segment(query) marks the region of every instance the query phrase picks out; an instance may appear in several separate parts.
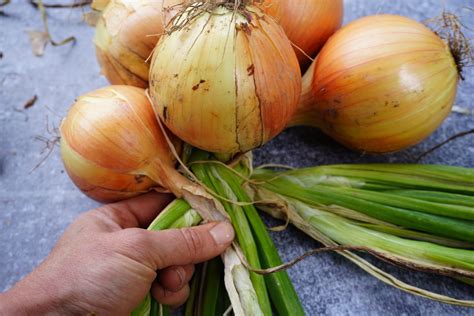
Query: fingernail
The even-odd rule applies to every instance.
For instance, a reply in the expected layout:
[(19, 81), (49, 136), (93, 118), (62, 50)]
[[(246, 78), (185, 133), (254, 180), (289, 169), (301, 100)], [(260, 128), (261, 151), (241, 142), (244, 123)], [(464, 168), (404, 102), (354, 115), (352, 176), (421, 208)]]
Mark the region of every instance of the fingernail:
[(210, 233), (214, 240), (215, 240), (216, 244), (221, 245), (230, 243), (234, 238), (234, 232), (233, 228), (231, 224), (227, 222), (221, 222), (216, 225), (210, 230)]

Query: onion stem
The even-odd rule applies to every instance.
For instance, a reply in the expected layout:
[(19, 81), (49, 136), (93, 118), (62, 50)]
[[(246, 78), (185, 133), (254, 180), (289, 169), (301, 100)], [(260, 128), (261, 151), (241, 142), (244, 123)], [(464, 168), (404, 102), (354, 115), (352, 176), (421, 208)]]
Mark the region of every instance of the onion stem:
[[(231, 219), (238, 241), (247, 260), (252, 267), (261, 268), (260, 260), (258, 255), (258, 251), (256, 245), (250, 226), (245, 215), (238, 206), (229, 203), (225, 201), (221, 201), (221, 202)], [(204, 165), (196, 163), (191, 166), (191, 168), (196, 177), (212, 190), (222, 196), (229, 197), (229, 191), (225, 186), (225, 184), (210, 175)], [(264, 315), (271, 315), (272, 312), (267, 290), (263, 276), (262, 276), (250, 271), (250, 277), (257, 296), (260, 307)], [(204, 161), (209, 159), (209, 154), (199, 151), (200, 152), (195, 152), (191, 158), (191, 161)]]
[(206, 271), (204, 277), (204, 287), (200, 315), (222, 315), (222, 312), (219, 313), (219, 306), (220, 292), (225, 291), (223, 280), (223, 275), (224, 267), (222, 261), (220, 257), (216, 257), (208, 262), (206, 266)]
[(193, 316), (198, 313), (196, 313), (196, 309), (198, 308), (199, 294), (199, 288), (201, 283), (202, 273), (203, 264), (198, 264), (200, 265), (196, 265), (196, 267), (190, 286), (190, 293), (187, 301), (186, 302), (184, 314), (186, 316)]
[[(470, 242), (474, 242), (474, 222), (470, 219), (474, 218), (474, 208), (463, 204), (468, 204), (462, 201), (460, 205), (453, 205), (454, 201), (453, 197), (444, 192), (435, 198), (438, 190), (452, 192), (458, 195), (466, 195), (469, 201), (474, 190), (474, 182), (469, 179), (471, 169), (440, 166), (387, 165), (353, 165), (349, 166), (334, 166), (311, 168), (287, 172), (278, 177), (275, 172), (258, 170), (255, 174), (255, 178), (266, 181), (261, 185), (272, 191), (301, 201), (314, 206), (329, 205), (338, 205), (356, 211), (385, 222), (433, 234), (438, 236)], [(423, 194), (438, 202), (423, 200), (391, 193), (391, 191), (401, 188), (432, 190), (430, 194)], [(443, 203), (442, 197), (448, 197), (447, 203)]]
[[(357, 222), (319, 209), (296, 200), (278, 195), (273, 195), (284, 200), (290, 206), (288, 210), (292, 223), (299, 227), (305, 227), (315, 231), (317, 236), (318, 232), (340, 245), (346, 246), (363, 247), (384, 255), (398, 263), (408, 266), (412, 263), (415, 268), (424, 268), (434, 271), (447, 272), (451, 269), (458, 269), (462, 271), (467, 275), (471, 275), (474, 270), (474, 251), (470, 250), (446, 247), (428, 242), (419, 241), (402, 238), (360, 226)], [(276, 214), (270, 210), (271, 216)]]
[(179, 220), (187, 214), (191, 212), (191, 206), (187, 202), (182, 199), (176, 199), (168, 205), (155, 219), (150, 225), (148, 229), (149, 230), (157, 231), (162, 230), (168, 229), (173, 226), (174, 223)]
[(469, 250), (446, 247), (426, 242), (410, 240), (375, 231), (358, 225), (353, 221), (318, 209), (295, 200), (289, 199), (284, 199), (292, 205), (291, 210), (295, 212), (300, 216), (302, 220), (331, 239), (342, 245), (366, 247), (377, 251), (399, 257), (418, 264), (434, 267), (438, 266), (448, 268), (454, 268), (474, 271), (474, 251)]
[[(194, 226), (198, 224), (202, 219), (196, 211), (192, 210), (188, 203), (181, 199), (176, 199), (168, 205), (155, 219), (149, 226), (147, 230), (158, 231), (173, 228), (178, 228)], [(147, 295), (137, 308), (131, 314), (135, 316), (142, 316), (155, 315), (158, 313), (160, 316), (169, 315), (169, 311), (168, 307), (157, 303), (151, 295), (147, 293)]]
[[(305, 315), (304, 311), (297, 294), (289, 277), (286, 271), (275, 272), (264, 276), (272, 301), (280, 315)], [(254, 206), (248, 205), (242, 207), (244, 213), (251, 226), (257, 245), (260, 260), (266, 269), (283, 264), (277, 249), (268, 233), (267, 229)], [(216, 178), (222, 179), (230, 188), (239, 202), (252, 202), (247, 194), (242, 188), (241, 179), (229, 170), (220, 165), (208, 165), (203, 168), (208, 168)]]

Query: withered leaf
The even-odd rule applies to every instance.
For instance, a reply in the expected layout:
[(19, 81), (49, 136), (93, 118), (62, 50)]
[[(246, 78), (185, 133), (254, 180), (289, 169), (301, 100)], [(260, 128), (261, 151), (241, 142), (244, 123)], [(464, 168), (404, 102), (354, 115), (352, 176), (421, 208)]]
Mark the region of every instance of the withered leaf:
[(28, 31), (28, 34), (33, 54), (37, 56), (41, 56), (44, 54), (44, 50), (47, 44), (50, 40), (48, 33), (41, 31)]
[(24, 109), (28, 109), (33, 106), (36, 102), (38, 98), (37, 95), (35, 95), (25, 103), (23, 107)]

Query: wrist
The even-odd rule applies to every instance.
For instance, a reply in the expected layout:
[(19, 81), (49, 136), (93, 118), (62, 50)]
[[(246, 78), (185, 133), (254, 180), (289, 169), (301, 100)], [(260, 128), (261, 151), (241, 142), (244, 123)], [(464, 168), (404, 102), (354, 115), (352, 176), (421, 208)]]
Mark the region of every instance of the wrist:
[(58, 287), (53, 283), (49, 283), (41, 278), (36, 277), (34, 274), (28, 276), (19, 282), (12, 288), (6, 292), (0, 294), (0, 315), (55, 315), (64, 314), (66, 311), (67, 296), (58, 291)]
[(0, 315), (24, 315), (28, 314), (28, 311), (25, 305), (20, 302), (21, 298), (18, 297), (14, 294), (12, 289), (11, 289), (6, 292), (2, 293), (0, 293)]

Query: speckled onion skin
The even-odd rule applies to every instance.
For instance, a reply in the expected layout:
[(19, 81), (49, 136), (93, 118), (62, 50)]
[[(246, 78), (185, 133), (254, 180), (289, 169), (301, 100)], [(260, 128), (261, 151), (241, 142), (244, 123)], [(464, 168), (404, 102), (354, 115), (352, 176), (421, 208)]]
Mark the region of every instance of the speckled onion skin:
[(312, 107), (314, 124), (332, 137), (346, 146), (360, 151), (376, 153), (395, 152), (419, 143), (437, 129), (450, 112), (455, 99), (459, 77), (456, 65), (449, 48), (442, 39), (425, 26), (411, 19), (395, 15), (376, 15), (359, 19), (349, 24), (337, 32), (326, 44), (319, 55), (315, 65), (312, 83), (312, 91), (315, 102)]
[(184, 27), (162, 37), (155, 50), (150, 71), (150, 93), (157, 113), (169, 129), (180, 138), (194, 146), (211, 152), (224, 153), (245, 152), (262, 145), (282, 131), (295, 110), (298, 102), (301, 89), (301, 76), (297, 59), (289, 41), (280, 26), (270, 17), (265, 15), (256, 7), (247, 7), (244, 13), (240, 12), (236, 13), (222, 7), (217, 7), (211, 13), (203, 12)]
[[(295, 51), (302, 68), (306, 69), (311, 62), (309, 56), (314, 58), (317, 53), (332, 34), (340, 28), (343, 18), (343, 0), (265, 0), (259, 7), (266, 13), (272, 16), (282, 26), (291, 42), (296, 46)], [(305, 53), (304, 55), (301, 50)]]

